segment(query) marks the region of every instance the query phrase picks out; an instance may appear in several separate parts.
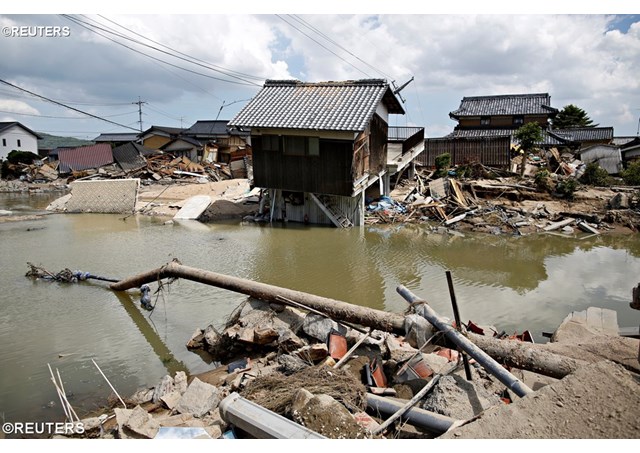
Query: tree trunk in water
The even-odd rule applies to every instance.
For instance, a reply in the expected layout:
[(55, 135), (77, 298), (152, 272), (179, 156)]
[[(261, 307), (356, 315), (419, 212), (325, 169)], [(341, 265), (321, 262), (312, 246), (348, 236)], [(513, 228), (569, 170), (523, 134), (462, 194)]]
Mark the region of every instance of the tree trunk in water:
[(334, 319), (361, 325), (384, 331), (404, 334), (404, 315), (392, 313), (360, 306), (337, 300), (314, 295), (303, 292), (216, 273), (182, 265), (174, 261), (164, 266), (135, 276), (110, 285), (111, 290), (122, 291), (134, 288), (139, 288), (142, 284), (151, 283), (166, 278), (182, 278), (244, 294), (266, 302), (281, 303), (277, 300), (278, 296), (284, 297), (303, 304), (322, 312)]

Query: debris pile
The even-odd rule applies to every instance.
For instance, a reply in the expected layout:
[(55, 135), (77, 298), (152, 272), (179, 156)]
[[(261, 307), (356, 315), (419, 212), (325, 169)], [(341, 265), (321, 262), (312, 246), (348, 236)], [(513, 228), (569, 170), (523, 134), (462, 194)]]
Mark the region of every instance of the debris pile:
[[(619, 336), (616, 311), (591, 307), (585, 312), (571, 312), (552, 336), (549, 344), (534, 344), (530, 332), (507, 334), (489, 326), (457, 322), (441, 317), (425, 302), (400, 285), (396, 290), (408, 303), (406, 314), (391, 313), (189, 267), (174, 261), (163, 267), (110, 285), (114, 291), (126, 290), (154, 280), (185, 278), (247, 294), (261, 294), (261, 299), (251, 297), (239, 306), (220, 330), (212, 325), (195, 331), (186, 347), (202, 356), (208, 354), (215, 366), (209, 371), (188, 378), (183, 372), (165, 376), (155, 387), (142, 389), (129, 399), (119, 397), (112, 414), (86, 420), (85, 437), (118, 438), (166, 438), (172, 436), (243, 438), (408, 438), (473, 437), (477, 421), (496, 420), (495, 424), (510, 422), (513, 411), (503, 409), (514, 405), (526, 412), (535, 407), (535, 417), (511, 429), (504, 437), (556, 437), (552, 428), (568, 419), (572, 422), (556, 432), (565, 437), (634, 437), (637, 433), (637, 417), (625, 417), (640, 406), (638, 340)], [(588, 379), (606, 383), (608, 375), (627, 390), (589, 394), (589, 408), (583, 408), (581, 394)], [(591, 421), (609, 417), (608, 430), (584, 432)], [(603, 375), (589, 375), (593, 363)], [(540, 406), (538, 394), (545, 395), (545, 406)], [(564, 389), (561, 393), (540, 389), (553, 388)], [(582, 387), (579, 392), (572, 387), (574, 381)]]
[[(445, 176), (434, 178), (435, 172), (417, 171), (413, 180), (401, 182), (388, 197), (382, 197), (376, 202), (367, 204), (365, 224), (410, 223), (423, 223), (450, 230), (483, 232), (493, 234), (525, 234), (563, 229), (563, 233), (571, 233), (575, 231), (572, 225), (587, 233), (596, 234), (613, 229), (613, 225), (623, 225), (636, 232), (640, 227), (640, 200), (634, 188), (614, 187), (597, 189), (579, 185), (576, 179), (580, 173), (575, 167), (568, 176), (553, 174), (545, 170), (539, 171), (534, 178), (524, 179), (500, 176), (487, 167), (477, 165), (461, 169), (451, 170)], [(473, 175), (475, 179), (464, 179), (465, 174)], [(559, 170), (566, 167), (560, 164)], [(571, 164), (561, 161), (565, 166)]]

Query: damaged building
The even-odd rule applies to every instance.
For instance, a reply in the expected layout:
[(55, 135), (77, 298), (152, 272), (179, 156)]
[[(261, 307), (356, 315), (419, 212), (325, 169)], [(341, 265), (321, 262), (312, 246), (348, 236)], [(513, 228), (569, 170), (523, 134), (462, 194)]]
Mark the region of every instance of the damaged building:
[[(268, 80), (255, 97), (229, 122), (229, 126), (242, 130), (250, 129), (253, 152), (253, 172), (255, 186), (268, 190), (270, 205), (269, 220), (285, 220), (318, 224), (333, 224), (338, 227), (347, 227), (364, 224), (365, 202), (365, 191), (372, 186), (381, 194), (389, 193), (391, 175), (406, 168), (424, 148), (424, 128), (413, 128), (405, 134), (397, 130), (390, 132), (389, 115), (404, 114), (404, 109), (388, 83), (380, 78), (352, 81), (309, 83), (292, 80)], [(394, 150), (389, 161), (389, 147)]]

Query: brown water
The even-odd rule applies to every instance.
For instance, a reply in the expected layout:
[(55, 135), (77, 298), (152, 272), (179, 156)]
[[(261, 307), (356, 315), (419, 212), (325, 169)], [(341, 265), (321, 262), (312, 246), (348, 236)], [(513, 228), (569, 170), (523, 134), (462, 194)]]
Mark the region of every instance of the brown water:
[[(345, 230), (289, 224), (271, 226), (235, 223), (205, 225), (195, 222), (165, 225), (157, 218), (91, 214), (65, 215), (55, 214), (36, 221), (0, 223), (0, 414), (7, 421), (61, 421), (64, 417), (46, 365), (59, 370), (72, 403), (80, 415), (104, 403), (111, 391), (90, 360), (94, 359), (121, 395), (130, 395), (139, 388), (154, 385), (163, 375), (184, 369), (192, 373), (204, 372), (214, 366), (184, 346), (194, 330), (212, 323), (218, 327), (246, 296), (188, 281), (177, 281), (153, 297), (157, 307), (152, 314), (139, 310), (139, 292), (115, 293), (103, 282), (65, 284), (31, 280), (25, 276), (28, 261), (54, 272), (68, 268), (121, 279), (162, 265), (176, 258), (186, 265), (286, 287), (388, 311), (402, 312), (408, 305), (395, 291), (398, 284), (427, 299), (440, 315), (452, 317), (445, 271), (451, 270), (462, 320), (491, 325), (508, 333), (530, 329), (538, 342), (543, 342), (542, 331), (553, 331), (569, 312), (595, 306), (617, 310), (619, 324), (624, 327), (640, 325), (640, 313), (629, 308), (632, 287), (640, 281), (640, 236), (535, 235), (524, 237), (437, 234), (425, 226), (394, 225)], [(0, 194), (0, 208), (24, 214), (47, 205), (52, 197)]]

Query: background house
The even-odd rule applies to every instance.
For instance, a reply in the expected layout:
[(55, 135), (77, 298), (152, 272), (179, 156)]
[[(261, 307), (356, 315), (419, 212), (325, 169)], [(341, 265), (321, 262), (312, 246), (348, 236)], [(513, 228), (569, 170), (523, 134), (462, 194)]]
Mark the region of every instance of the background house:
[(177, 138), (186, 129), (160, 126), (151, 126), (150, 128), (137, 135), (139, 140), (146, 148), (153, 149), (158, 149)]
[(112, 145), (113, 147), (121, 145), (129, 142), (133, 142), (137, 140), (140, 134), (135, 132), (131, 133), (102, 133), (92, 140), (96, 143), (107, 143)]
[[(271, 202), (270, 220), (283, 219), (304, 222), (333, 224), (340, 227), (363, 224), (364, 219), (365, 190), (377, 182), (384, 185), (384, 176), (388, 174), (387, 163), (388, 123), (390, 114), (404, 114), (404, 109), (386, 81), (379, 79), (353, 81), (308, 83), (292, 80), (268, 80), (254, 98), (229, 122), (229, 126), (245, 130), (250, 128), (253, 153), (253, 174), (255, 186), (268, 189)], [(422, 139), (415, 145), (422, 149)]]
[(38, 155), (38, 139), (42, 138), (40, 135), (18, 122), (0, 122), (0, 160), (6, 160), (9, 153), (14, 150), (21, 151), (27, 151)]
[[(450, 118), (458, 122), (452, 133), (444, 137), (427, 139), (425, 145), (425, 150), (420, 159), (421, 164), (427, 166), (435, 166), (435, 157), (444, 153), (449, 153), (453, 165), (477, 162), (493, 166), (509, 166), (511, 159), (511, 148), (516, 144), (513, 135), (522, 125), (533, 122), (539, 124), (543, 130), (548, 130), (552, 119), (559, 111), (552, 107), (549, 93), (534, 93), (532, 94), (518, 94), (483, 96), (464, 97), (461, 102), (459, 108), (449, 113)], [(545, 142), (550, 146), (556, 146), (564, 143), (562, 138), (545, 136)]]
[(199, 141), (203, 147), (203, 159), (212, 162), (221, 162), (228, 163), (235, 158), (251, 154), (250, 137), (250, 131), (233, 127), (228, 127), (228, 120), (198, 120), (189, 128), (185, 130), (183, 134)]

